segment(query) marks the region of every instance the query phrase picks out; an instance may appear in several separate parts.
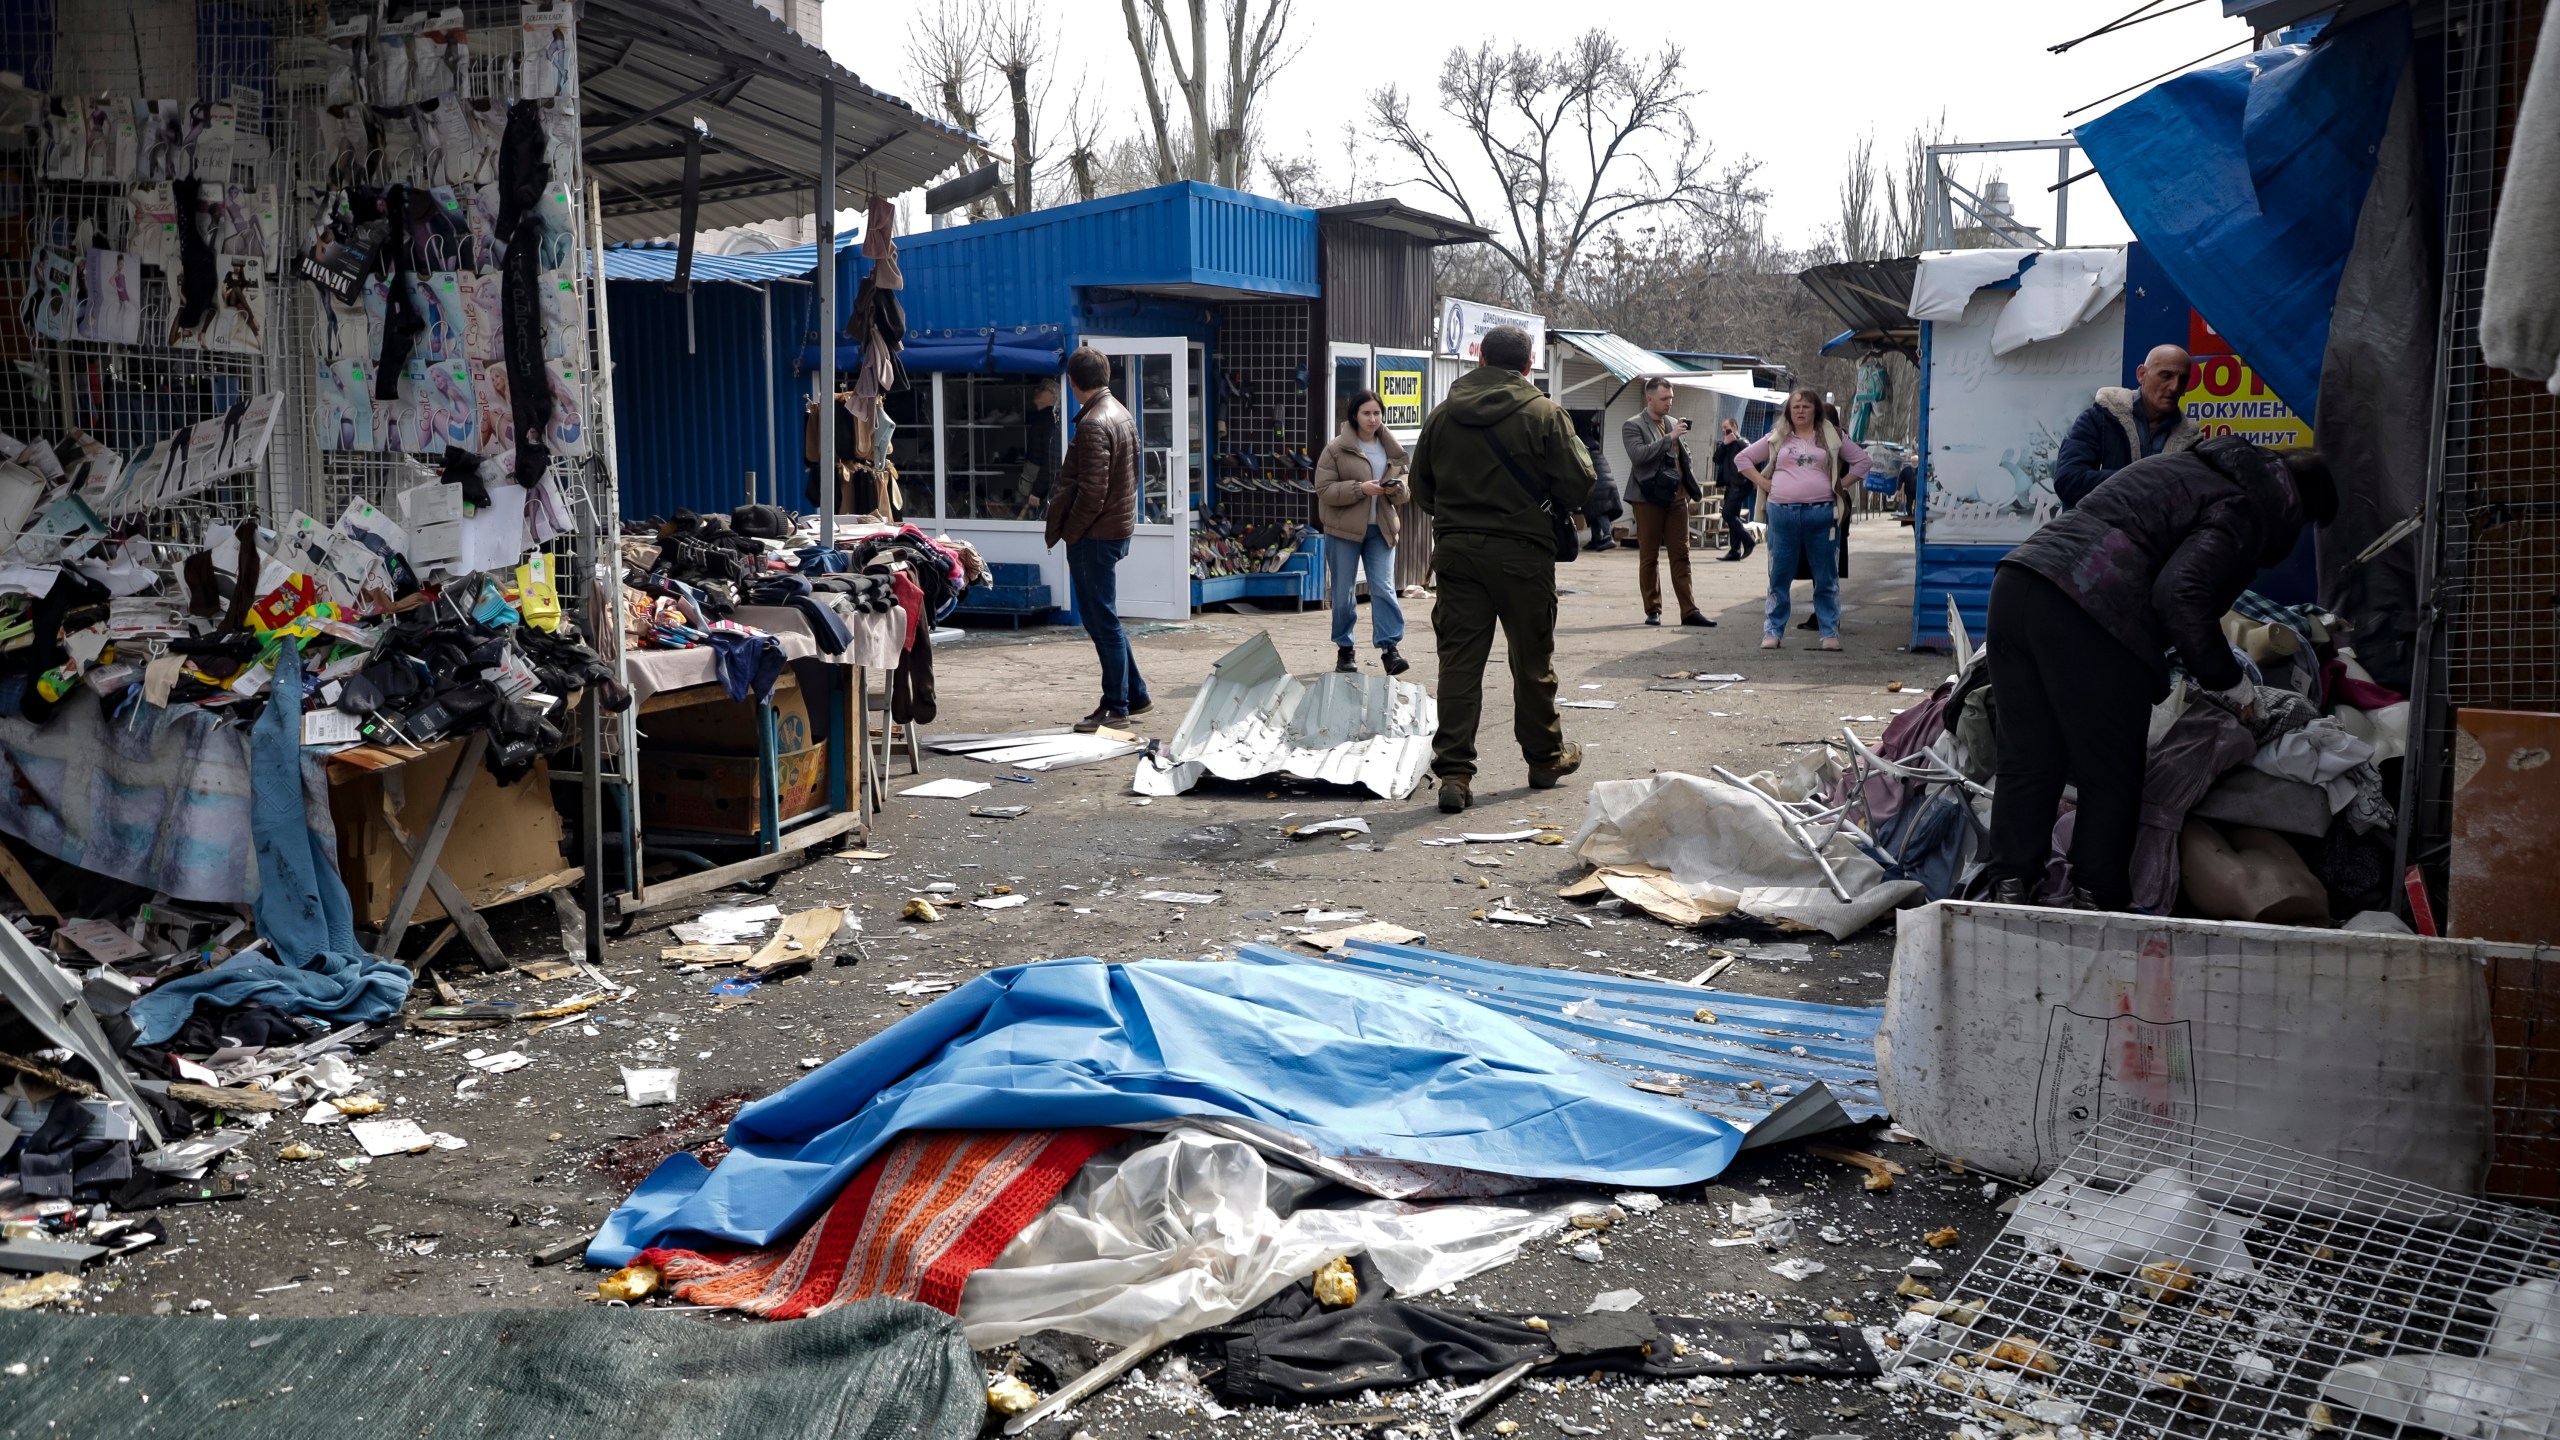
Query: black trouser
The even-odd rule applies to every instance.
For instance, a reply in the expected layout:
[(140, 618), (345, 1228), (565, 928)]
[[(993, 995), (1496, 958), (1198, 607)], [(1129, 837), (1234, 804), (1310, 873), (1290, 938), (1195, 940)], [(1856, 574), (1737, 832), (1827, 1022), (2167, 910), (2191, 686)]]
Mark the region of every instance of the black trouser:
[(1721, 516), (1728, 543), (1728, 555), (1747, 555), (1757, 548), (1744, 524), (1757, 488), (1749, 485), (1728, 485), (1723, 488)]
[(2078, 803), (2070, 855), (2073, 881), (2105, 909), (2124, 910), (2131, 900), (2129, 865), (2139, 821), (2154, 680), (2151, 669), (2052, 582), (2020, 565), (2002, 564), (1992, 584), (1989, 612), (1990, 648), (1997, 737), (1997, 770), (1991, 827), (1993, 856), (1985, 878), (2023, 880), (2033, 887), (2047, 869), (2057, 811), (2066, 783), (2077, 787)]

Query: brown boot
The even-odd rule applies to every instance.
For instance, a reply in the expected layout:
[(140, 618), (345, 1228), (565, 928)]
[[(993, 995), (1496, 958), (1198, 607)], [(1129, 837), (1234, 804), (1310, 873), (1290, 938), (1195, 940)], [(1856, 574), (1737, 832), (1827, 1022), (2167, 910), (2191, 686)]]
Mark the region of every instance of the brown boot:
[(1575, 772), (1581, 766), (1583, 755), (1581, 747), (1576, 743), (1567, 741), (1554, 762), (1544, 764), (1532, 763), (1529, 768), (1529, 784), (1532, 789), (1552, 789), (1558, 787), (1563, 778)]
[(1453, 814), (1462, 812), (1470, 807), (1472, 799), (1470, 777), (1460, 776), (1447, 776), (1439, 778), (1438, 803), (1441, 812)]

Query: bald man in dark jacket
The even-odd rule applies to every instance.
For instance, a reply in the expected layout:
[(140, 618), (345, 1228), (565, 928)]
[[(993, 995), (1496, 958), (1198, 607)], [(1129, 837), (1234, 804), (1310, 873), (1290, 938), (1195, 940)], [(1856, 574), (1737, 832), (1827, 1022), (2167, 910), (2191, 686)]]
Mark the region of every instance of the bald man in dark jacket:
[(2073, 509), (2044, 526), (2000, 561), (1991, 592), (1989, 649), (1999, 732), (1991, 863), (1986, 872), (1996, 902), (2025, 904), (2047, 864), (2058, 805), (2066, 783), (2079, 790), (2070, 864), (2082, 908), (2121, 909), (2130, 903), (2129, 863), (2139, 818), (2150, 711), (2172, 689), (2171, 652), (2196, 685), (2245, 712), (2255, 694), (2219, 627), (2221, 618), (2258, 572), (2289, 555), (2305, 522), (2326, 525), (2338, 502), (2328, 468), (2312, 451), (2273, 452), (2228, 435), (2187, 451), (2139, 459), (2105, 479)]

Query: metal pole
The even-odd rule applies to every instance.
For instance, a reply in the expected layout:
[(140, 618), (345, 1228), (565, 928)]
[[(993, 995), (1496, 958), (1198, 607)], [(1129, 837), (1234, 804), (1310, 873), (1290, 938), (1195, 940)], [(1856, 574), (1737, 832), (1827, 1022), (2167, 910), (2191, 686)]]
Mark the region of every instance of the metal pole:
[(835, 249), (836, 154), (836, 97), (831, 78), (820, 93), (819, 178), (816, 200), (816, 277), (819, 326), (817, 469), (819, 500), (819, 539), (821, 547), (832, 548), (835, 542), (836, 383), (837, 281)]
[(2070, 165), (2073, 150), (2067, 146), (2057, 149), (2057, 175), (2055, 233), (2055, 247), (2060, 248), (2068, 246), (2068, 208), (2071, 176)]
[(771, 503), (779, 505), (780, 489), (776, 403), (772, 324), (772, 286), (768, 283), (758, 287), (762, 296), (762, 344), (765, 403), (764, 409), (768, 464), (766, 470), (771, 487)]
[[(605, 945), (604, 912), (608, 890), (604, 874), (603, 793), (604, 708), (601, 685), (589, 684), (583, 699), (581, 814), (585, 954), (581, 961), (591, 975), (600, 977)], [(618, 471), (609, 445), (596, 444), (588, 467), (586, 504), (577, 507), (580, 587), (590, 602), (581, 618), (591, 643), (600, 638), (601, 624), (619, 611), (620, 572), (618, 564), (609, 572), (600, 573), (607, 523), (618, 531)], [(607, 299), (599, 262), (591, 280), (594, 371), (599, 380), (590, 393), (590, 418), (610, 414), (612, 390)], [(600, 187), (591, 179), (587, 186), (589, 237), (601, 242)], [(623, 656), (618, 645), (613, 658), (618, 674), (624, 666)], [(582, 266), (599, 252), (591, 248), (577, 258)], [(611, 540), (619, 559), (618, 533)]]

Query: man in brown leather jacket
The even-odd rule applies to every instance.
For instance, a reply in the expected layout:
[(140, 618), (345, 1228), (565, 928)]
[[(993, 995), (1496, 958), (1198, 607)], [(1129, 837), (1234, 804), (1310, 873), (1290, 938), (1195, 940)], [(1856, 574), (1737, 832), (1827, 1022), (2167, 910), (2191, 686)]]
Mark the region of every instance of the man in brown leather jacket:
[(1045, 528), (1046, 545), (1065, 543), (1073, 602), (1098, 651), (1102, 680), (1101, 704), (1073, 727), (1083, 734), (1146, 712), (1153, 706), (1117, 611), (1116, 566), (1127, 555), (1136, 520), (1140, 447), (1134, 418), (1109, 390), (1109, 361), (1100, 352), (1082, 346), (1066, 360), (1068, 379), (1082, 410), (1050, 498)]

